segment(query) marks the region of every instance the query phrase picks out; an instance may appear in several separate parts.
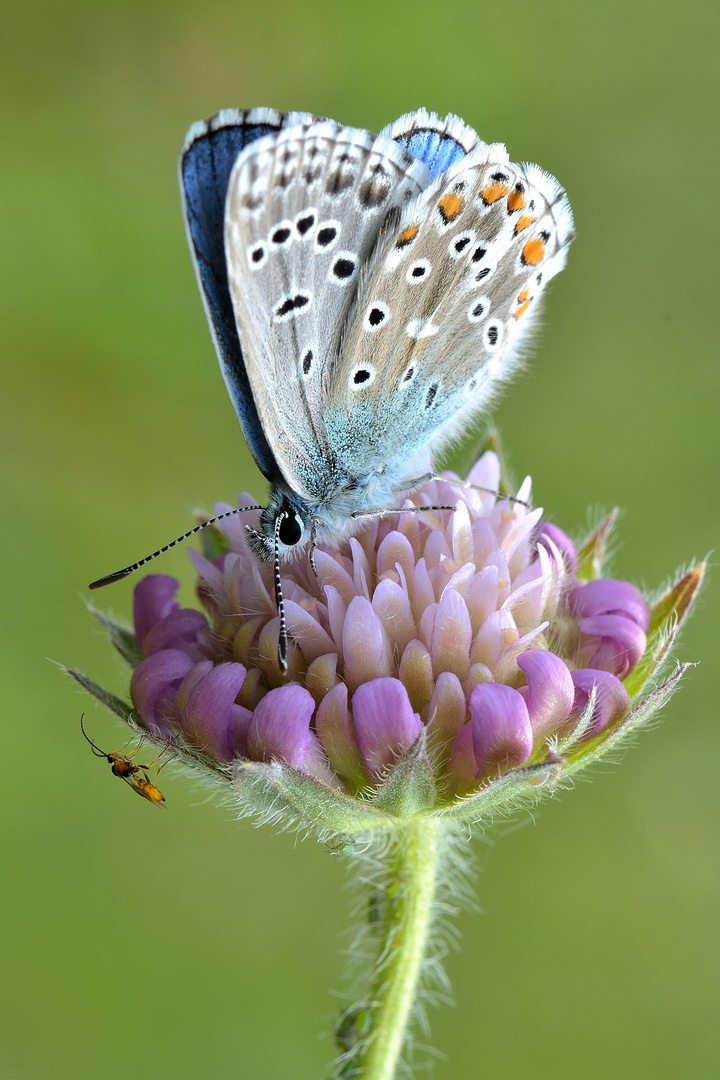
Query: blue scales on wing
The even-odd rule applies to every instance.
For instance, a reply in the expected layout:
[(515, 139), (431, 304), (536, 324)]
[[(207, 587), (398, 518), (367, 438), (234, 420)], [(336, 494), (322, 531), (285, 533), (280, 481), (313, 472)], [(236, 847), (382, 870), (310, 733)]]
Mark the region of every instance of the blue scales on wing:
[(423, 109), (404, 115), (384, 129), (381, 134), (389, 136), (427, 167), (433, 180), (463, 158), (481, 143), (475, 131), (457, 117), (451, 114), (444, 118)]
[(188, 238), (202, 297), (224, 380), (250, 450), (263, 474), (272, 482), (278, 478), (278, 468), (260, 423), (248, 379), (229, 289), (224, 239), (225, 207), (229, 177), (239, 154), (249, 144), (262, 137), (309, 118), (305, 113), (282, 114), (270, 108), (245, 110), (224, 110), (209, 120), (194, 124), (188, 133), (181, 151), (179, 164), (180, 182)]

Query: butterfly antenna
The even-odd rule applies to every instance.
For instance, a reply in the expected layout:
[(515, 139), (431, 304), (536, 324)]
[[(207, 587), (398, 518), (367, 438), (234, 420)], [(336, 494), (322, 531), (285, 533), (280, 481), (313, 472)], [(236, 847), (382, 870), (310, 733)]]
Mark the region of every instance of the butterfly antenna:
[(276, 600), (280, 622), (278, 646), (278, 661), (282, 672), (287, 672), (287, 632), (285, 612), (281, 583), (280, 572), (279, 543), (279, 534), (282, 523), (287, 514), (281, 512), (275, 521), (274, 540), (274, 577)]
[(154, 552), (129, 566), (94, 581), (89, 585), (89, 589), (97, 589), (121, 580), (156, 558), (200, 531), (222, 520), (247, 511), (265, 509), (261, 506), (253, 505), (234, 509), (211, 518), (203, 522)]
[(444, 479), (444, 481), (467, 489), (494, 496), (499, 502), (506, 501), (525, 507), (528, 511), (532, 509), (532, 505), (527, 499), (494, 489), (487, 488), (479, 485), (471, 484), (465, 481), (459, 484), (454, 480), (449, 480), (446, 478), (439, 477), (436, 479)]
[[(507, 501), (524, 506), (528, 509), (532, 508), (531, 503), (520, 494), (515, 496), (499, 490), (478, 485), (459, 479), (428, 472), (410, 481), (397, 486), (393, 489), (399, 493), (409, 491), (422, 484), (431, 481), (440, 482), (494, 496), (500, 501)], [(526, 486), (527, 479), (521, 486), (521, 493)]]
[(93, 740), (89, 737), (85, 731), (83, 723), (84, 717), (84, 713), (81, 714), (80, 723), (82, 733), (85, 738), (90, 744), (95, 755), (100, 757), (107, 758), (107, 755), (102, 752), (96, 745)]

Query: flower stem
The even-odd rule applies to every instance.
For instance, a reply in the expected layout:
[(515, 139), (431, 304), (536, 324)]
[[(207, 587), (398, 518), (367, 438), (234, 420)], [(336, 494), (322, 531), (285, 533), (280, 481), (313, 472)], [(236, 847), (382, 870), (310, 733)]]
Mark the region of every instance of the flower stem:
[(435, 901), (439, 877), (439, 866), (444, 844), (451, 841), (446, 828), (438, 819), (417, 817), (410, 819), (394, 832), (384, 854), (385, 876), (370, 906), (370, 920), (378, 930), (378, 951), (367, 1001), (346, 1013), (338, 1031), (338, 1039), (345, 1050), (338, 1075), (342, 1077), (360, 1077), (364, 1080), (393, 1080), (402, 1055), (417, 996), (437, 906)]

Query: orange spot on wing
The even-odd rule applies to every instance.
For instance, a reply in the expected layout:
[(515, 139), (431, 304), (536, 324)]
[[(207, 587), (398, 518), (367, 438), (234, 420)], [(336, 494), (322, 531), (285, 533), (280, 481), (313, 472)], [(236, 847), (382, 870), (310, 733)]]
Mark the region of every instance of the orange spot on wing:
[(529, 306), (531, 302), (531, 298), (527, 297), (521, 304), (515, 313), (516, 320), (522, 316)]
[(515, 234), (516, 234), (528, 227), (534, 220), (533, 216), (527, 215), (522, 215), (518, 220), (515, 227)]
[(464, 206), (465, 200), (463, 196), (455, 193), (447, 193), (438, 203), (438, 209), (443, 219), (444, 223), (449, 223), (455, 220), (460, 214)]
[(523, 289), (519, 295), (517, 299), (519, 303), (523, 303), (529, 298), (530, 294), (528, 289)]
[(412, 242), (418, 234), (420, 227), (418, 223), (407, 227), (400, 233), (395, 244), (396, 248), (403, 248)]
[(528, 241), (523, 248), (522, 259), (525, 264), (535, 266), (541, 262), (545, 253), (545, 243), (543, 239), (539, 238), (535, 238)]
[(511, 213), (521, 209), (525, 206), (525, 196), (523, 191), (520, 187), (516, 187), (508, 196), (508, 211)]
[(487, 185), (481, 192), (481, 196), (486, 205), (490, 205), (507, 194), (509, 190), (508, 184), (499, 181), (495, 181)]

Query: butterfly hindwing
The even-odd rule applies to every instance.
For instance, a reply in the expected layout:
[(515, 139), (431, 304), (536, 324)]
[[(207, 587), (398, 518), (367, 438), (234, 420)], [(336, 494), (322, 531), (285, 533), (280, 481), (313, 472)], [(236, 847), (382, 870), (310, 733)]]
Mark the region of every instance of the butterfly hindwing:
[(442, 118), (421, 108), (415, 112), (406, 114), (382, 130), (381, 134), (386, 135), (396, 141), (427, 167), (433, 180), (476, 148), (483, 145), (476, 132), (458, 117), (451, 114)]
[(377, 247), (359, 290), (331, 375), (326, 408), (326, 425), (331, 446), (351, 471), (362, 474), (389, 461), (398, 466), (420, 449), (435, 450), (490, 401), (498, 385), (513, 372), (522, 338), (548, 280), (563, 266), (572, 234), (572, 219), (565, 193), (553, 178), (535, 166), (510, 164), (503, 146), (481, 144), (443, 174), (405, 210), (395, 229)]
[(389, 138), (328, 122), (295, 125), (251, 144), (238, 159), (230, 179), (227, 203), (225, 247), (230, 291), (255, 407), (274, 458), (291, 489), (312, 504), (320, 502), (333, 491), (334, 457), (325, 434), (324, 412), (332, 360), (363, 269), (377, 243), (383, 224), (394, 209), (396, 215), (432, 181), (426, 167)]

